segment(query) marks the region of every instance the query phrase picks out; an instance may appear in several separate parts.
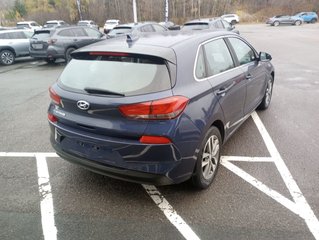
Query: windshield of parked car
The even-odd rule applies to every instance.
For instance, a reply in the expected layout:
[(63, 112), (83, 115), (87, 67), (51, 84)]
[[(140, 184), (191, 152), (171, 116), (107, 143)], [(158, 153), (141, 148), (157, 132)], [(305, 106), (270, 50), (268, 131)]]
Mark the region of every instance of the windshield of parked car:
[(186, 23), (183, 27), (182, 29), (185, 30), (200, 30), (209, 28), (209, 24), (205, 22), (198, 22), (196, 23)]
[(29, 28), (31, 27), (27, 24), (16, 24), (17, 28)]
[(119, 28), (115, 28), (110, 31), (108, 35), (110, 36), (114, 36), (123, 34), (132, 32), (132, 28), (130, 27), (117, 27)]
[(106, 56), (91, 56), (83, 57), (86, 59), (73, 59), (66, 67), (59, 79), (59, 83), (63, 89), (63, 87), (71, 90), (86, 92), (85, 89), (97, 89), (101, 91), (115, 92), (127, 96), (151, 93), (170, 89), (171, 85), (169, 72), (165, 60), (156, 57), (140, 56), (141, 55), (133, 56), (124, 54), (124, 56), (119, 56), (116, 53), (114, 56), (110, 55)]

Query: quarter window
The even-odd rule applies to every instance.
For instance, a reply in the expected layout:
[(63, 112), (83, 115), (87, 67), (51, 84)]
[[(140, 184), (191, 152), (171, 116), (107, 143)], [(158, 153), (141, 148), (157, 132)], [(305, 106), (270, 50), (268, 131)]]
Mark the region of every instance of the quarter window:
[(223, 39), (219, 39), (210, 42), (204, 45), (204, 49), (206, 54), (207, 64), (207, 71), (209, 76), (212, 76), (217, 74), (228, 70), (234, 67), (234, 63), (230, 53)]
[(198, 79), (202, 79), (206, 77), (206, 73), (205, 64), (204, 56), (202, 48), (199, 49), (201, 50), (199, 50), (197, 59), (195, 71), (195, 75)]
[(237, 38), (229, 38), (229, 40), (236, 54), (240, 65), (242, 65), (255, 61), (256, 57), (254, 52), (251, 47), (241, 40)]

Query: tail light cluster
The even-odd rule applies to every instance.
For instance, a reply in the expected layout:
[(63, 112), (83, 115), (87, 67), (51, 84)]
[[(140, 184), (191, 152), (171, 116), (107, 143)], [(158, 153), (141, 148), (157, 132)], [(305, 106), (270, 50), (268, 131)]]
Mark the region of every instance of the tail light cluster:
[(56, 43), (57, 41), (57, 39), (48, 39), (47, 41), (48, 45), (52, 45)]
[[(57, 104), (55, 105), (60, 105), (61, 103), (61, 98), (52, 88), (51, 86), (49, 89), (49, 91), (50, 97), (53, 103)], [(56, 122), (58, 121), (58, 118), (52, 114), (50, 113), (48, 113), (48, 120), (55, 123)]]
[(179, 116), (184, 110), (189, 100), (188, 98), (181, 96), (175, 96), (162, 99), (151, 101), (134, 104), (127, 105), (123, 105), (119, 107), (120, 112), (126, 117), (134, 119), (157, 120), (168, 120), (173, 119)]

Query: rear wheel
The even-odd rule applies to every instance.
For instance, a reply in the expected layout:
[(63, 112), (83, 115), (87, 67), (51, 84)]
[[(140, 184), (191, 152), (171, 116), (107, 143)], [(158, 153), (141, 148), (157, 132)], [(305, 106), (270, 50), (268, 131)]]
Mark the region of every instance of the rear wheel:
[(314, 19), (310, 19), (312, 20), (309, 22), (314, 23), (318, 20), (316, 18), (312, 18)]
[(272, 77), (268, 80), (266, 89), (265, 94), (262, 100), (262, 101), (258, 107), (259, 110), (264, 110), (268, 108), (270, 104), (272, 96), (273, 86), (273, 79)]
[(231, 25), (235, 25), (237, 23), (236, 20), (232, 20), (231, 23)]
[(76, 49), (74, 48), (70, 47), (72, 48), (68, 48), (65, 53), (65, 59), (67, 63), (71, 61), (72, 58), (71, 53)]
[(279, 21), (275, 21), (273, 24), (273, 26), (279, 26), (280, 25)]
[(13, 51), (9, 50), (2, 50), (0, 53), (0, 60), (1, 64), (6, 65), (10, 65), (14, 63), (15, 61), (15, 55)]
[(217, 172), (220, 160), (221, 140), (221, 136), (219, 130), (213, 126), (208, 131), (201, 145), (200, 151), (198, 155), (194, 173), (192, 180), (194, 186), (201, 189), (205, 189), (210, 186)]
[(298, 21), (295, 21), (294, 25), (298, 26), (301, 25), (301, 21), (300, 20), (296, 20)]

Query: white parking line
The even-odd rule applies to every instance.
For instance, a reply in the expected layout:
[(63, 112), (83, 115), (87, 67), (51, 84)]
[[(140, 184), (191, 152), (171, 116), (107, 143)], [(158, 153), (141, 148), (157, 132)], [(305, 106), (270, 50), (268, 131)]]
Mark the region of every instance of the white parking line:
[(196, 234), (178, 214), (164, 197), (157, 189), (155, 186), (151, 185), (144, 185), (145, 184), (142, 185), (148, 194), (164, 214), (167, 218), (178, 230), (184, 237), (185, 239), (190, 240), (198, 240), (200, 239)]
[(274, 160), (274, 162), (280, 174), (296, 204), (298, 208), (300, 217), (304, 218), (305, 221), (309, 229), (314, 236), (316, 240), (319, 240), (319, 222), (311, 208), (307, 202), (305, 198), (291, 174), (276, 147), (269, 134), (256, 112), (252, 113), (252, 117), (264, 141), (271, 156)]
[[(245, 157), (222, 157), (221, 164), (234, 173), (251, 184), (252, 185), (272, 198), (299, 216), (304, 219), (311, 233), (312, 233), (316, 240), (319, 240), (319, 222), (318, 220), (292, 176), (286, 165), (277, 149), (270, 136), (256, 112), (251, 115), (262, 137), (271, 156), (271, 158)], [(273, 162), (275, 165), (291, 195), (294, 201), (293, 202), (270, 188), (230, 162), (231, 161), (263, 162)]]
[(51, 190), (51, 186), (49, 178), (49, 174), (47, 165), (46, 156), (45, 154), (35, 154), (37, 165), (38, 178), (39, 192), (41, 199), (40, 207), (41, 209), (41, 218), (44, 240), (57, 240), (57, 229), (55, 225), (54, 214), (53, 199)]

